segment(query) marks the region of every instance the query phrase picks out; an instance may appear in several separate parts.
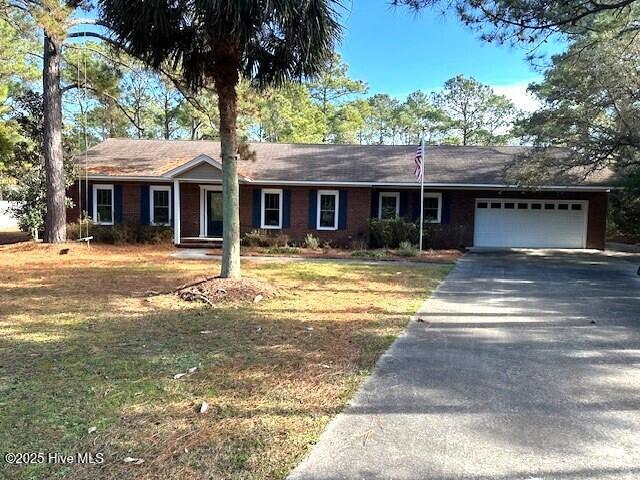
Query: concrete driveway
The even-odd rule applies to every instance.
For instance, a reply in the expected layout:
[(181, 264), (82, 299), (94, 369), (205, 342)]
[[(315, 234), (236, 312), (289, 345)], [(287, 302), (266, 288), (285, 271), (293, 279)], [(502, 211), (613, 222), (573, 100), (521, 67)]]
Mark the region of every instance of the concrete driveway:
[(475, 253), (465, 256), (420, 313), (421, 322), (414, 322), (382, 358), (375, 371), (344, 413), (335, 419), (305, 461), (293, 473), (290, 479), (524, 479), (640, 479), (640, 277), (636, 275), (640, 256), (557, 252), (521, 252), (517, 253)]

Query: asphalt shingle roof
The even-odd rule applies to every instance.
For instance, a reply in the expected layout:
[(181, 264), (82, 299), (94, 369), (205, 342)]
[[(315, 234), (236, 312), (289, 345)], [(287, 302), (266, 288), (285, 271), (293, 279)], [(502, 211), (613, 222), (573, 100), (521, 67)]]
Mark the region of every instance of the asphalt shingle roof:
[[(395, 183), (415, 182), (413, 171), (416, 146), (338, 145), (328, 145), (253, 143), (248, 146), (255, 154), (255, 160), (239, 160), (239, 173), (254, 180), (269, 181), (299, 181)], [(215, 159), (220, 160), (220, 143), (216, 141), (141, 140), (131, 139), (109, 139), (88, 150), (89, 175), (94, 175), (159, 177), (203, 154)], [(425, 183), (445, 184), (500, 185), (508, 183), (505, 179), (505, 169), (528, 147), (494, 146), (426, 146)], [(587, 180), (565, 181), (560, 185), (611, 185), (614, 177), (610, 171), (601, 171), (591, 175)], [(85, 159), (83, 154), (76, 159), (83, 167)]]

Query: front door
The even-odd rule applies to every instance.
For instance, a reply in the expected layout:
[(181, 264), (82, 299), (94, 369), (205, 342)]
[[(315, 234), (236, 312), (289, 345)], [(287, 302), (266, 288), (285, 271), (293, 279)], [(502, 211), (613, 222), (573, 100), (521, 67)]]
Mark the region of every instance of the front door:
[(221, 237), (223, 233), (223, 206), (222, 191), (209, 191), (208, 189), (207, 194), (206, 208), (207, 228), (206, 236), (211, 237)]

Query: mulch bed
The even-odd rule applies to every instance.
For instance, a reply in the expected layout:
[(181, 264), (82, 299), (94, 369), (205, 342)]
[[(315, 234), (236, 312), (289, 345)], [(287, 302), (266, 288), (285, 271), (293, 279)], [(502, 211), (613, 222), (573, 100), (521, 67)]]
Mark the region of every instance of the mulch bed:
[(265, 299), (271, 298), (278, 295), (281, 291), (273, 286), (257, 280), (248, 278), (234, 279), (215, 277), (208, 277), (205, 279), (179, 287), (174, 294), (183, 300), (193, 302), (200, 302), (208, 305), (214, 307), (218, 304), (241, 303), (257, 303)]

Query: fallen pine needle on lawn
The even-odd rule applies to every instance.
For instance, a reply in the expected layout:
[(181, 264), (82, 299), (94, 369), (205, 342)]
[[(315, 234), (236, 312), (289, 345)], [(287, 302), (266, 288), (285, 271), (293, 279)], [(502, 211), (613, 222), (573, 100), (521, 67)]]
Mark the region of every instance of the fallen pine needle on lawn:
[[(41, 464), (0, 467), (0, 476), (17, 480), (48, 478), (79, 480), (141, 480), (223, 478), (230, 480), (272, 480), (286, 478), (335, 415), (339, 413), (379, 358), (451, 267), (447, 265), (377, 265), (350, 263), (246, 263), (242, 281), (213, 278), (220, 265), (211, 260), (180, 260), (170, 256), (174, 249), (167, 246), (92, 246), (91, 251), (73, 248), (67, 256), (58, 256), (59, 245), (31, 244), (0, 248), (0, 313), (3, 350), (0, 444), (7, 451), (83, 451), (104, 453), (105, 464), (65, 466)], [(175, 286), (182, 285), (209, 300), (182, 301)], [(91, 411), (90, 419), (80, 413)]]

